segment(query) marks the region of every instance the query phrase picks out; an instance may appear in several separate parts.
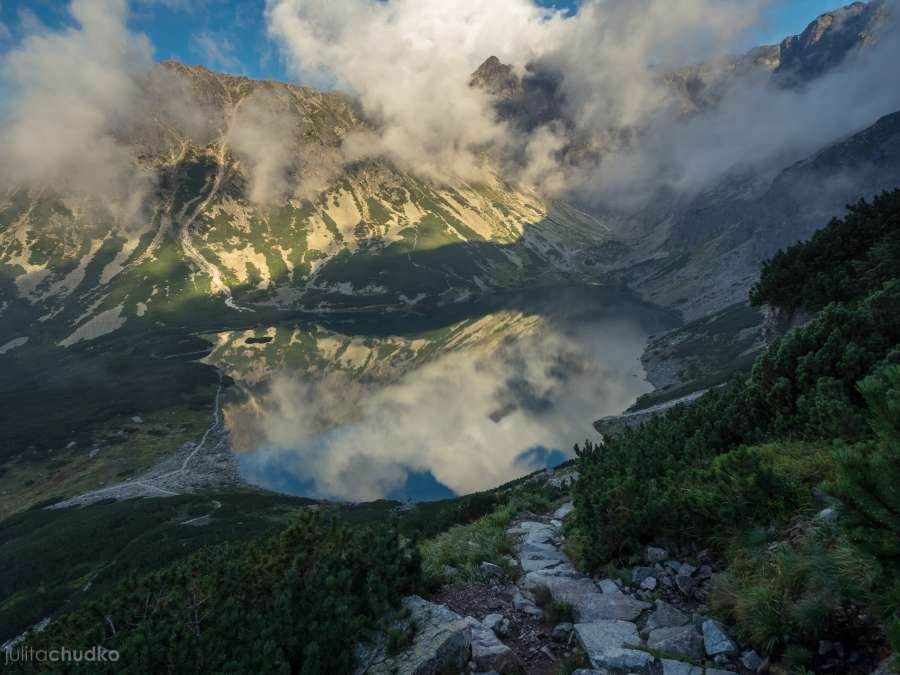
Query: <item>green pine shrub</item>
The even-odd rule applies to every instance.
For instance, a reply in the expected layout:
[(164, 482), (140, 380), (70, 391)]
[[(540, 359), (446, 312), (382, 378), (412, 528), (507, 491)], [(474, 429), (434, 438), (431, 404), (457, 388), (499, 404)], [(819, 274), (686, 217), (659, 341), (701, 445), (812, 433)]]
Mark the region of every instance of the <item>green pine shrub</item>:
[[(51, 623), (47, 630), (28, 641), (36, 649), (64, 646), (88, 648), (96, 644), (119, 651), (121, 659), (106, 669), (99, 663), (93, 672), (148, 673), (220, 672), (225, 673), (300, 673), (307, 675), (353, 672), (354, 650), (346, 648), (378, 625), (377, 621), (420, 585), (420, 561), (416, 547), (388, 529), (351, 528), (321, 521), (315, 512), (306, 512), (298, 523), (275, 535), (250, 544), (209, 547), (162, 571), (126, 580), (117, 589)], [(70, 666), (61, 665), (61, 672), (70, 672)]]
[(869, 601), (882, 618), (885, 629), (895, 649), (900, 649), (900, 366), (891, 363), (861, 382), (859, 389), (873, 411), (873, 427), (877, 435), (875, 440), (847, 446), (836, 452), (837, 476), (828, 486), (828, 492), (840, 500), (840, 522), (852, 544), (876, 571), (866, 591)]
[(773, 552), (768, 549), (770, 538), (753, 530), (734, 547), (728, 559), (727, 571), (716, 576), (710, 605), (723, 618), (735, 625), (738, 636), (765, 654), (779, 655), (789, 648), (804, 648), (827, 636), (830, 629), (834, 609), (846, 601), (838, 564), (830, 554), (831, 542), (813, 530), (798, 543), (778, 542)]

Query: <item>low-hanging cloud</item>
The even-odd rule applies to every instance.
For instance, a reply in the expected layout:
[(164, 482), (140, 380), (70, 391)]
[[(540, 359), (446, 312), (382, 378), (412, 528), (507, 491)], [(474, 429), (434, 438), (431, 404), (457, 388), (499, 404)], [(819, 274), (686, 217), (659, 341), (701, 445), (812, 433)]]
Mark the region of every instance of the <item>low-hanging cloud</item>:
[[(900, 54), (893, 30), (886, 28), (879, 43), (808, 86), (790, 89), (778, 86), (764, 69), (729, 78), (732, 60), (763, 27), (769, 0), (587, 0), (573, 16), (547, 10), (532, 0), (462, 1), (420, 0), (268, 0), (268, 30), (279, 42), (295, 77), (351, 91), (374, 122), (378, 133), (348, 146), (357, 154), (386, 154), (407, 169), (441, 179), (476, 178), (488, 154), (510, 177), (533, 184), (549, 195), (567, 194), (633, 209), (662, 187), (681, 192), (697, 191), (730, 168), (773, 160), (792, 161), (900, 107), (900, 91), (886, 85)], [(495, 102), (485, 90), (468, 86), (472, 73), (491, 54), (514, 66), (521, 77), (525, 63), (557, 74), (559, 118), (523, 130), (495, 113)], [(665, 75), (699, 62), (726, 74), (715, 101), (701, 110), (685, 110), (685, 100)]]
[(47, 186), (103, 198), (117, 216), (127, 221), (136, 215), (150, 179), (136, 164), (133, 154), (117, 140), (117, 134), (129, 126), (139, 94), (133, 75), (151, 65), (152, 50), (146, 37), (129, 32), (125, 23), (127, 8), (125, 0), (73, 0), (70, 10), (75, 26), (54, 32), (39, 28), (3, 55), (0, 69), (9, 98), (5, 112), (8, 118), (0, 131), (0, 179), (4, 183), (40, 188)]

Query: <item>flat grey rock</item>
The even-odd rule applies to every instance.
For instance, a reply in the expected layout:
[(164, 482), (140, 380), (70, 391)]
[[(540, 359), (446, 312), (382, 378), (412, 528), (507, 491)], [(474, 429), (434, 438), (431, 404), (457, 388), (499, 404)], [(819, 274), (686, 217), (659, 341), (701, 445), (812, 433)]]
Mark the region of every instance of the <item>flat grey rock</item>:
[(662, 675), (704, 675), (703, 668), (690, 663), (671, 659), (662, 659)]
[(622, 591), (619, 586), (613, 579), (603, 579), (597, 582), (597, 584), (603, 593), (617, 593)]
[(655, 659), (650, 653), (633, 648), (641, 645), (636, 625), (630, 622), (615, 619), (575, 624), (576, 634), (594, 668), (619, 670), (638, 673), (648, 673)]
[(671, 605), (661, 600), (657, 600), (655, 604), (655, 610), (647, 620), (646, 629), (650, 631), (660, 628), (665, 628), (679, 626), (683, 626), (689, 623), (690, 617)]
[(632, 621), (638, 618), (643, 612), (651, 607), (649, 603), (638, 600), (622, 593), (601, 593), (595, 583), (588, 578), (556, 577), (537, 572), (533, 572), (526, 575), (524, 583), (528, 588), (543, 586), (548, 590), (555, 601), (569, 603), (573, 608), (577, 619), (582, 622), (589, 622), (601, 620), (619, 620)]
[(574, 511), (574, 504), (571, 502), (567, 502), (558, 508), (553, 514), (553, 518), (560, 520), (564, 520), (566, 516), (567, 516)]
[(546, 558), (535, 557), (531, 558), (522, 558), (519, 563), (523, 571), (528, 572), (533, 572), (555, 567), (563, 563), (562, 560), (554, 558)]
[(658, 628), (651, 631), (648, 637), (647, 646), (653, 649), (670, 654), (697, 660), (702, 659), (704, 655), (704, 646), (702, 637), (697, 633), (692, 625)]

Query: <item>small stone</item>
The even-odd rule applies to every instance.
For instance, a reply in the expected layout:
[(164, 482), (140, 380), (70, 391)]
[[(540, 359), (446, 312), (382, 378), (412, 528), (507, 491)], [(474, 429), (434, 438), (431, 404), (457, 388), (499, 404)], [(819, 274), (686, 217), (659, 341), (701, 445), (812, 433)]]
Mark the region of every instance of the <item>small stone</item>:
[(741, 663), (743, 667), (752, 673), (757, 673), (760, 667), (763, 663), (763, 660), (758, 653), (753, 650), (748, 650), (743, 653), (741, 657)]
[(640, 566), (633, 569), (632, 574), (632, 582), (638, 585), (642, 583), (645, 578), (657, 576), (655, 568)]
[(618, 584), (613, 580), (609, 579), (603, 579), (597, 582), (600, 589), (604, 593), (616, 593), (620, 592), (620, 588)]
[(508, 646), (499, 641), (494, 632), (472, 617), (466, 617), (465, 621), (471, 631), (471, 660), (475, 665), (474, 671), (495, 671), (499, 673), (516, 673), (520, 671), (520, 666), (518, 658)]
[(647, 577), (641, 582), (640, 589), (648, 591), (653, 591), (657, 586), (657, 581), (655, 577)]
[(822, 522), (828, 524), (832, 524), (836, 523), (839, 519), (839, 514), (837, 510), (833, 508), (829, 507), (824, 509), (817, 514), (817, 519)]
[(737, 650), (735, 643), (731, 641), (722, 625), (711, 619), (706, 619), (702, 625), (702, 630), (705, 648), (707, 655), (714, 657), (718, 655), (734, 654)]
[(516, 589), (513, 599), (513, 605), (518, 610), (539, 619), (543, 617), (543, 611), (539, 608), (531, 601), (524, 597), (519, 589)]
[(690, 663), (671, 659), (662, 659), (663, 675), (703, 675), (703, 668)]
[(682, 563), (678, 571), (678, 575), (687, 576), (692, 576), (697, 568), (687, 563)]
[(657, 563), (665, 561), (669, 556), (668, 552), (664, 549), (659, 547), (647, 546), (644, 553), (644, 560), (648, 563)]

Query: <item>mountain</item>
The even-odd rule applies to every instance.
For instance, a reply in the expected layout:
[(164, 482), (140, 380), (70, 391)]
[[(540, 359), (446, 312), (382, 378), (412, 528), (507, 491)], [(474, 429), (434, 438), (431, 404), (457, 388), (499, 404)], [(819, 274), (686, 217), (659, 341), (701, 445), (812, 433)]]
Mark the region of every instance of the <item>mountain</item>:
[(200, 310), (208, 313), (260, 309), (409, 307), (419, 302), (448, 302), (491, 291), (590, 277), (581, 252), (606, 238), (605, 227), (594, 218), (568, 204), (546, 200), (510, 185), (488, 166), (480, 183), (438, 184), (415, 176), (382, 159), (363, 159), (347, 164), (341, 153), (341, 141), (372, 129), (345, 96), (280, 83), (255, 81), (166, 61), (145, 78), (141, 118), (118, 133), (149, 186), (135, 223), (123, 226), (95, 199), (54, 189), (10, 189), (0, 199), (0, 281), (6, 318), (0, 331), (0, 345), (29, 335), (23, 328), (30, 322), (66, 347), (140, 319), (189, 320)]
[(679, 309), (688, 318), (705, 316), (747, 299), (747, 292), (758, 277), (761, 262), (779, 250), (807, 237), (844, 211), (846, 205), (900, 186), (900, 112), (881, 118), (872, 126), (829, 146), (771, 176), (754, 172), (726, 176), (708, 189), (672, 211), (652, 234), (628, 243), (633, 253), (621, 257), (621, 280), (640, 289), (650, 300)]
[[(649, 211), (612, 218), (588, 207), (547, 199), (505, 181), (486, 157), (481, 181), (430, 182), (376, 156), (347, 157), (347, 148), (374, 129), (346, 95), (268, 81), (255, 81), (165, 61), (143, 79), (139, 116), (115, 133), (142, 178), (136, 213), (127, 224), (99, 199), (68, 191), (64, 185), (8, 189), (0, 197), (0, 349), (13, 349), (42, 335), (65, 347), (114, 331), (129, 322), (214, 320), (220, 312), (308, 309), (407, 308), (419, 303), (446, 303), (485, 293), (570, 281), (623, 280), (653, 299), (694, 316), (725, 306), (746, 290), (761, 259), (805, 234), (825, 216), (835, 215), (846, 201), (892, 184), (893, 153), (889, 131), (872, 132), (887, 145), (875, 165), (851, 151), (843, 161), (832, 152), (797, 167), (727, 178), (686, 202), (661, 194)], [(715, 103), (727, 79), (762, 70), (788, 87), (815, 78), (873, 42), (887, 10), (884, 0), (856, 4), (821, 16), (801, 34), (726, 63), (697, 66), (665, 76), (687, 111)], [(471, 83), (496, 96), (498, 115), (527, 131), (564, 115), (558, 73), (546, 63), (529, 64), (522, 75), (493, 56), (474, 72)], [(793, 222), (801, 177), (821, 179), (831, 163), (845, 173), (880, 169), (861, 181), (872, 190), (836, 189), (816, 205), (805, 224)]]

